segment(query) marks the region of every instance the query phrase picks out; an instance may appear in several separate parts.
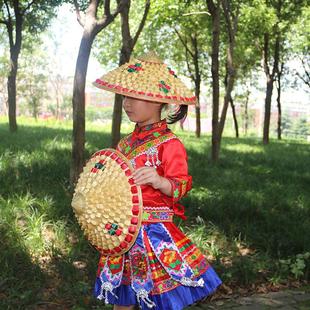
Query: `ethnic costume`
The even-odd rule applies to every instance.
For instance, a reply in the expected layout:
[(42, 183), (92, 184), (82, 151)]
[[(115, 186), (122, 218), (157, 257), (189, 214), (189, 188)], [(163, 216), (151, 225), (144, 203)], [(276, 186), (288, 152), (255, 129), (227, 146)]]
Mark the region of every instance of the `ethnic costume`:
[[(122, 255), (112, 256), (101, 254), (94, 290), (94, 296), (108, 303), (126, 306), (137, 304), (144, 310), (148, 309), (165, 310), (179, 310), (213, 293), (222, 282), (199, 248), (172, 222), (174, 214), (185, 220), (184, 207), (177, 202), (192, 188), (192, 177), (188, 174), (187, 155), (185, 148), (181, 141), (167, 126), (166, 118), (158, 122), (140, 127), (136, 124), (133, 132), (120, 140), (116, 149), (124, 155), (131, 163), (134, 168), (139, 168), (145, 166), (154, 167), (159, 175), (168, 179), (171, 184), (171, 196), (166, 195), (149, 185), (141, 185), (143, 205), (142, 223), (137, 237), (131, 248)], [(165, 65), (155, 54), (151, 52), (112, 71), (94, 82), (94, 86), (128, 96), (160, 102), (183, 104), (194, 104), (196, 99), (170, 68)], [(152, 86), (152, 81), (159, 83)]]
[[(172, 133), (165, 120), (141, 127), (136, 126), (133, 133), (123, 138), (119, 143), (117, 149), (129, 159), (134, 167), (151, 166), (156, 168), (159, 175), (163, 176), (171, 182), (173, 196), (168, 196), (148, 185), (141, 185), (143, 200), (143, 220), (137, 240), (130, 250), (123, 255), (114, 257), (101, 256), (99, 264), (95, 289), (95, 296), (101, 299), (105, 298), (108, 303), (123, 305), (130, 305), (139, 302), (143, 310), (152, 307), (156, 309), (181, 309), (212, 293), (222, 282), (204, 256), (191, 240), (182, 233), (172, 221), (174, 214), (184, 218), (184, 207), (177, 203), (191, 188), (192, 179), (188, 172), (186, 151), (181, 141)], [(111, 285), (103, 285), (107, 280)]]

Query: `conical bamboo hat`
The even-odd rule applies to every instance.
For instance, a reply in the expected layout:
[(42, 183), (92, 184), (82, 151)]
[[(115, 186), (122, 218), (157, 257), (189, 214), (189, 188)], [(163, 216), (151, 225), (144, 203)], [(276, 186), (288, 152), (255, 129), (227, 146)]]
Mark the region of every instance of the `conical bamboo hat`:
[(127, 96), (151, 101), (175, 104), (183, 104), (187, 105), (196, 104), (196, 97), (177, 76), (174, 71), (159, 58), (153, 50), (137, 58), (131, 58), (130, 61), (107, 73), (93, 82), (93, 85), (99, 88), (109, 91)]
[(73, 195), (72, 206), (77, 219), (88, 240), (104, 255), (116, 256), (127, 252), (136, 240), (142, 219), (142, 196), (140, 186), (134, 184), (132, 176), (133, 169), (131, 164), (123, 154), (113, 149), (108, 148), (99, 151), (94, 154), (86, 164), (79, 178)]

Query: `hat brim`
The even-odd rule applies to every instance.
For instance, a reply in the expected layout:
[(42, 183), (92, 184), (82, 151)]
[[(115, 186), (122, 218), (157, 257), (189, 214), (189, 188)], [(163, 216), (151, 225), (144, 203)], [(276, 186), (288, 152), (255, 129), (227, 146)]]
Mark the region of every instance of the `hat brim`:
[(153, 102), (167, 103), (172, 104), (181, 105), (195, 105), (197, 101), (196, 96), (190, 97), (170, 96), (166, 95), (166, 96), (159, 94), (154, 94), (150, 92), (146, 93), (142, 91), (130, 90), (119, 85), (111, 84), (107, 82), (100, 79), (96, 79), (92, 84), (96, 87), (101, 89), (119, 94), (126, 96)]

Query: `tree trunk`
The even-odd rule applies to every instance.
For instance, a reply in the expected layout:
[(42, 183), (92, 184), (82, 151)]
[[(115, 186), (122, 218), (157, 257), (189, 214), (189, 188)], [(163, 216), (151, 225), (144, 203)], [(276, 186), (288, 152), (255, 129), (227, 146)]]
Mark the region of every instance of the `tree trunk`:
[(113, 110), (112, 121), (111, 146), (112, 148), (116, 148), (121, 136), (120, 135), (121, 128), (122, 114), (122, 102), (123, 100), (121, 95), (115, 93)]
[[(221, 115), (219, 127), (219, 137), (221, 140), (223, 133), (224, 127), (227, 114), (228, 106), (231, 101), (231, 94), (234, 84), (235, 77), (236, 71), (234, 64), (234, 57), (235, 39), (237, 28), (239, 11), (239, 7), (237, 7), (237, 11), (234, 15), (230, 6), (229, 1), (222, 0), (222, 5), (225, 19), (226, 23), (226, 27), (228, 35), (228, 40), (227, 55), (226, 66), (225, 87), (225, 91), (224, 102)], [(234, 108), (233, 111), (234, 114)]]
[(245, 109), (244, 124), (244, 133), (246, 137), (248, 130), (248, 122), (249, 118), (248, 113), (248, 109), (249, 93), (250, 93), (248, 89), (246, 94)]
[(58, 87), (56, 89), (56, 119), (59, 120), (60, 108), (60, 100), (59, 96)]
[(266, 85), (265, 109), (264, 121), (263, 136), (263, 144), (269, 144), (270, 117), (271, 119), (271, 105), (273, 89), (273, 84), (276, 71), (277, 72), (279, 60), (280, 52), (280, 38), (278, 34), (275, 42), (274, 57), (274, 61), (272, 70), (271, 74), (268, 64), (269, 44), (269, 35), (265, 33), (264, 38), (264, 50), (263, 52), (264, 68), (267, 80)]
[(74, 79), (73, 96), (72, 98), (73, 114), (72, 148), (70, 174), (70, 183), (71, 187), (75, 186), (78, 177), (83, 168), (84, 162), (85, 134), (85, 89), (87, 70), (91, 49), (94, 39), (98, 33), (112, 22), (122, 9), (122, 6), (128, 1), (117, 1), (118, 6), (114, 13), (111, 15), (109, 1), (104, 2), (104, 14), (102, 18), (97, 18), (98, 7), (101, 1), (93, 0), (89, 2), (83, 18), (82, 18), (78, 3), (76, 0), (74, 4), (77, 16), (77, 20), (84, 29), (79, 49), (79, 53), (77, 59)]
[(200, 138), (201, 134), (201, 121), (200, 100), (200, 96), (201, 78), (199, 64), (199, 54), (198, 47), (197, 36), (196, 34), (193, 36), (191, 36), (192, 44), (194, 48), (194, 57), (193, 62), (194, 60), (195, 76), (195, 95), (197, 99), (197, 103), (195, 107), (196, 119), (196, 137)]
[(212, 81), (212, 149), (211, 158), (213, 162), (217, 162), (219, 158), (220, 141), (219, 132), (219, 124), (218, 120), (219, 112), (219, 46), (220, 24), (220, 15), (219, 4), (217, 0), (217, 5), (214, 5), (214, 2), (211, 0), (207, 0), (208, 9), (211, 15), (212, 23), (212, 48), (211, 57), (212, 61), (211, 65)]
[[(174, 29), (185, 49), (185, 58), (189, 74), (191, 78), (195, 85), (195, 95), (197, 99), (197, 102), (195, 106), (196, 130), (195, 128), (196, 137), (200, 138), (201, 132), (201, 121), (200, 100), (200, 95), (201, 77), (199, 65), (199, 55), (197, 38), (197, 34), (190, 35), (191, 44), (192, 44), (194, 51), (191, 50), (187, 43), (187, 38), (183, 39), (179, 32), (176, 28)], [(191, 58), (191, 60), (194, 64), (194, 71), (191, 67), (189, 59), (189, 55)], [(183, 125), (184, 124), (180, 123), (181, 128), (183, 131)]]
[(70, 183), (74, 186), (83, 168), (84, 162), (85, 131), (85, 84), (89, 58), (92, 44), (95, 36), (93, 29), (89, 29), (85, 28), (83, 34), (80, 45), (76, 65), (76, 69), (74, 79), (73, 96), (72, 100), (73, 110), (73, 121), (72, 144), (72, 156), (70, 174)]
[(273, 88), (273, 80), (271, 76), (269, 74), (267, 77), (266, 91), (265, 104), (264, 122), (263, 135), (263, 142), (264, 144), (268, 144), (269, 142), (269, 130), (270, 126), (271, 108), (271, 104)]
[(196, 91), (195, 91), (197, 99), (197, 103), (198, 102), (195, 107), (196, 119), (196, 137), (199, 138), (200, 138), (201, 130), (200, 108), (200, 102), (198, 98), (199, 98)]
[[(225, 92), (223, 108), (222, 109), (220, 121), (219, 126), (219, 139), (223, 138), (222, 137), (223, 132), (225, 124), (228, 107), (229, 103), (231, 99), (231, 92), (233, 88), (234, 80), (234, 70), (231, 63), (227, 69), (227, 80)], [(228, 51), (229, 55), (231, 52), (232, 51)]]
[(16, 118), (16, 82), (18, 66), (18, 59), (21, 48), (22, 42), (22, 30), (23, 18), (21, 14), (15, 9), (15, 42), (14, 44), (13, 26), (12, 21), (8, 21), (7, 28), (9, 38), (10, 50), (10, 70), (7, 83), (8, 91), (8, 109), (9, 127), (11, 132), (16, 132), (18, 128)]
[(278, 140), (281, 140), (282, 136), (282, 129), (281, 125), (282, 121), (282, 117), (281, 98), (281, 77), (283, 69), (283, 63), (281, 64), (281, 68), (277, 73), (277, 107), (278, 111), (277, 126), (277, 134)]
[[(133, 48), (133, 42), (132, 38), (130, 34), (129, 17), (129, 12), (131, 4), (129, 0), (126, 5), (124, 5), (123, 9), (120, 13), (121, 17), (121, 26), (122, 40), (122, 44), (119, 62), (119, 66), (120, 66), (129, 61)], [(115, 98), (114, 103), (112, 121), (112, 136), (111, 147), (115, 149), (120, 139), (121, 124), (122, 116), (122, 96), (118, 94), (115, 94)]]
[(230, 103), (232, 111), (233, 118), (234, 124), (235, 132), (237, 139), (239, 136), (239, 134), (238, 123), (236, 115), (235, 106), (232, 98), (230, 96)]
[(9, 127), (11, 132), (15, 132), (17, 131), (16, 110), (16, 85), (17, 71), (18, 61), (18, 57), (14, 52), (13, 56), (11, 53), (10, 68), (10, 70), (8, 78), (7, 87), (8, 85), (8, 107)]
[[(145, 1), (144, 13), (134, 37), (132, 37), (130, 33), (129, 16), (131, 2), (130, 0), (123, 4), (122, 9), (120, 12), (121, 18), (122, 45), (119, 63), (119, 67), (120, 66), (129, 61), (133, 50), (136, 43), (144, 27), (147, 16), (150, 6), (150, 0)], [(112, 120), (111, 145), (112, 148), (116, 148), (117, 145), (120, 139), (121, 124), (122, 116), (122, 96), (118, 94), (115, 94), (115, 99), (114, 103)]]

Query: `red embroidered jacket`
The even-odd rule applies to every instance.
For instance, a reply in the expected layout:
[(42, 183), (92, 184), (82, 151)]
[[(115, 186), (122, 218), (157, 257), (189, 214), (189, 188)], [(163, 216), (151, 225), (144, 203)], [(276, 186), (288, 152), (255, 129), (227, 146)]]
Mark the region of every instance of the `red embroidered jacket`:
[(150, 185), (141, 185), (141, 188), (144, 206), (160, 207), (161, 206), (168, 206), (173, 209), (175, 214), (183, 219), (187, 219), (184, 215), (184, 207), (177, 203), (192, 187), (192, 177), (188, 173), (187, 154), (184, 146), (177, 136), (167, 127), (166, 118), (158, 122), (140, 127), (136, 124), (133, 132), (120, 140), (116, 149), (124, 154), (131, 162), (134, 168), (138, 168), (144, 166), (154, 166), (157, 170), (158, 174), (168, 179), (172, 185), (171, 196), (164, 194), (159, 190), (154, 188)]

